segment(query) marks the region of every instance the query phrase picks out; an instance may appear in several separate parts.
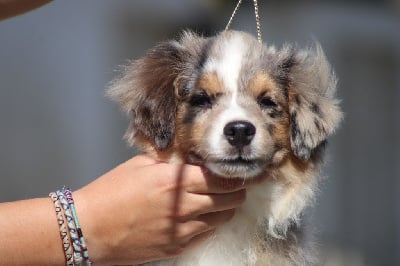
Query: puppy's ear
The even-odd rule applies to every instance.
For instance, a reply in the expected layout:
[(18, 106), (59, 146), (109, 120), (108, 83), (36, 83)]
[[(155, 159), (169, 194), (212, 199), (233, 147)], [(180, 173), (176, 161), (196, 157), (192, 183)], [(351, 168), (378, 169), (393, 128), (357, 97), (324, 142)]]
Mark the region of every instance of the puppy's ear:
[[(128, 113), (131, 119), (130, 124), (125, 136), (129, 144), (133, 145), (138, 138), (152, 144), (156, 149), (163, 150), (167, 148), (173, 140), (175, 128), (176, 98), (176, 84), (181, 85), (182, 81), (188, 75), (190, 59), (194, 57), (191, 49), (197, 50), (194, 43), (202, 38), (190, 32), (185, 32), (180, 41), (171, 41), (162, 43), (147, 52), (145, 56), (133, 62), (125, 67), (121, 77), (112, 82), (108, 95), (113, 99), (120, 103), (124, 111)], [(195, 47), (187, 47), (192, 44)]]
[(125, 136), (129, 143), (133, 145), (135, 140), (138, 136), (143, 137), (153, 143), (160, 150), (167, 148), (173, 137), (175, 125), (175, 112), (176, 104), (174, 88), (174, 82), (179, 73), (183, 63), (183, 48), (176, 42), (167, 42), (160, 44), (147, 52), (145, 56), (125, 67), (122, 77), (114, 81), (108, 93), (111, 97), (119, 102), (124, 110), (128, 113), (131, 119), (130, 124)]
[(333, 133), (342, 118), (342, 114), (338, 105), (339, 101), (335, 97), (337, 81), (336, 77), (329, 64), (319, 44), (317, 42), (314, 48), (303, 50), (297, 50), (292, 48), (283, 49), (283, 53), (286, 55), (280, 65), (282, 69), (282, 73), (287, 76), (287, 83), (290, 118), (290, 137), (292, 150), (297, 157), (303, 160), (309, 160), (315, 150), (326, 142), (326, 138)]

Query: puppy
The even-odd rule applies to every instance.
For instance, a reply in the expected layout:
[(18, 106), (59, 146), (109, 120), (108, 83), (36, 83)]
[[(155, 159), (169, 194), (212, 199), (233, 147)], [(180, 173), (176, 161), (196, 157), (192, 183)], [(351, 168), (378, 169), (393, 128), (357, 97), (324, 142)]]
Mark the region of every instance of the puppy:
[(204, 165), (209, 171), (222, 178), (238, 178), (249, 179), (262, 175), (269, 175), (268, 181), (248, 190), (246, 202), (240, 207), (231, 221), (217, 229), (213, 237), (192, 251), (176, 259), (154, 263), (154, 265), (217, 265), (309, 265), (314, 263), (313, 258), (304, 246), (301, 236), (301, 214), (313, 199), (327, 136), (333, 133), (341, 119), (341, 113), (335, 96), (336, 78), (320, 46), (316, 44), (313, 49), (299, 49), (288, 45), (279, 50), (260, 43), (251, 35), (238, 31), (224, 31), (213, 37), (205, 38), (186, 31), (178, 41), (164, 42), (147, 52), (145, 56), (127, 66), (122, 77), (113, 82), (109, 94), (120, 103), (131, 119), (126, 138), (130, 144), (138, 145), (146, 152), (162, 160)]

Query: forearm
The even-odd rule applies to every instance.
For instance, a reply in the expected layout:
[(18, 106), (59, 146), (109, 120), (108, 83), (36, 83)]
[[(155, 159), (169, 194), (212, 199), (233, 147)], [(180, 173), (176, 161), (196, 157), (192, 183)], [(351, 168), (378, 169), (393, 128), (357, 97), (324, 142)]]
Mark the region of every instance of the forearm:
[(52, 1), (50, 0), (0, 0), (0, 20), (15, 16), (24, 13), (48, 3)]
[[(206, 175), (202, 168), (196, 166), (161, 163), (147, 156), (142, 155), (133, 158), (120, 165), (89, 184), (73, 193), (76, 210), (89, 253), (90, 260), (96, 265), (130, 265), (173, 257), (191, 248), (210, 236), (215, 228), (231, 219), (235, 209), (245, 201), (245, 185), (242, 180), (230, 180), (228, 187), (216, 177)], [(0, 265), (65, 265), (65, 258), (54, 205), (50, 198), (34, 199), (0, 204)], [(177, 203), (177, 194), (181, 200)]]
[(53, 204), (49, 198), (41, 198), (0, 204), (0, 256), (2, 265), (65, 265), (62, 243), (60, 237)]

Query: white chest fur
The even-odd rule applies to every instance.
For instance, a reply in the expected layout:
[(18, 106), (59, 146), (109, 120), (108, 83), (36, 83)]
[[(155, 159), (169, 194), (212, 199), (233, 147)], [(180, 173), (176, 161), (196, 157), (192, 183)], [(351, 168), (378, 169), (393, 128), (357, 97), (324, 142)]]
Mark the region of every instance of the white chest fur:
[(257, 258), (256, 250), (257, 234), (263, 221), (268, 217), (271, 203), (271, 197), (272, 182), (267, 182), (248, 190), (246, 202), (241, 207), (237, 209), (235, 215), (231, 221), (217, 229), (214, 235), (204, 243), (187, 253), (176, 259), (151, 263), (149, 265), (165, 266), (169, 265), (180, 266), (215, 266), (228, 265), (232, 266), (255, 265)]

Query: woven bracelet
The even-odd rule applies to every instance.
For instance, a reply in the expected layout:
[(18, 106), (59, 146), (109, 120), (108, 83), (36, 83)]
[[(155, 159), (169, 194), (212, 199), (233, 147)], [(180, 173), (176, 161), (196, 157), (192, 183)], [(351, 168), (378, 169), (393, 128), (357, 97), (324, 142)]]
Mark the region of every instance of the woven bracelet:
[(62, 191), (63, 190), (57, 190), (56, 193), (59, 199), (64, 210), (64, 215), (67, 221), (68, 228), (73, 248), (74, 260), (75, 265), (81, 265), (82, 261), (83, 261), (81, 245), (80, 238), (79, 238), (73, 215), (72, 214), (71, 210), (67, 201), (66, 197)]
[(69, 236), (66, 225), (66, 221), (63, 214), (63, 210), (61, 206), (61, 204), (57, 195), (55, 192), (51, 192), (49, 195), (54, 205), (56, 213), (61, 239), (63, 244), (63, 248), (66, 261), (66, 265), (70, 266), (74, 266), (73, 250), (71, 244)]
[(81, 228), (77, 215), (71, 190), (68, 188), (63, 187), (62, 191), (65, 196), (70, 208), (75, 224), (78, 235), (80, 241), (81, 247), (86, 264), (88, 266), (92, 265), (92, 262), (90, 261), (88, 251)]

